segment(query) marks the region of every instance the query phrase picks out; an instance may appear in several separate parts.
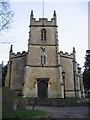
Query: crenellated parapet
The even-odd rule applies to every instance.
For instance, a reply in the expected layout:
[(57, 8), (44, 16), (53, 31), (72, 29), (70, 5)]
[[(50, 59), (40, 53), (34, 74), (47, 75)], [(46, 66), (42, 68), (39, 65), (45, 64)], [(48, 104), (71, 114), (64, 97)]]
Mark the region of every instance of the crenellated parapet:
[(37, 18), (33, 18), (31, 21), (30, 27), (31, 26), (41, 26), (43, 24), (45, 26), (55, 26), (56, 24), (55, 23), (55, 19), (53, 18), (52, 17), (50, 21), (46, 18), (39, 18), (38, 22), (36, 19)]
[(33, 11), (31, 11), (30, 20), (30, 27), (33, 26), (43, 26), (41, 25), (48, 26), (56, 26), (56, 12), (54, 10), (54, 12), (53, 19), (52, 17), (50, 21), (46, 18), (39, 18), (39, 20), (35, 20), (37, 19), (33, 17)]
[(64, 57), (72, 59), (74, 58), (73, 55), (73, 53), (71, 53), (65, 52), (65, 53), (62, 51), (59, 52), (59, 53), (61, 57)]
[(10, 58), (13, 59), (13, 58), (22, 57), (27, 55), (27, 52), (26, 51), (22, 51), (22, 53), (18, 52), (15, 54), (16, 53), (11, 53), (11, 54)]

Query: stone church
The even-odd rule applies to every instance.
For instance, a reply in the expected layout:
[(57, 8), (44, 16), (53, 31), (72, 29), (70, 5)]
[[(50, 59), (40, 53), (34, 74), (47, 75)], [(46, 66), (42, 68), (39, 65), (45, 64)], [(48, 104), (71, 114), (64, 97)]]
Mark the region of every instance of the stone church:
[(19, 52), (18, 51), (16, 55), (13, 51), (13, 47), (12, 44), (10, 50), (9, 54), (8, 71), (7, 73), (5, 85), (9, 87), (17, 94), (19, 95), (23, 95), (25, 97), (31, 97), (50, 98), (56, 98), (75, 97), (84, 97), (84, 87), (81, 73), (80, 69), (77, 64), (76, 59), (76, 54), (74, 46), (73, 48), (73, 52), (69, 55), (66, 51), (64, 54), (61, 50), (59, 53), (58, 37), (57, 24), (57, 18), (56, 11), (54, 11), (53, 17), (49, 22), (47, 18), (39, 18), (38, 22), (34, 17), (33, 12), (34, 11), (31, 11), (30, 18), (30, 29), (28, 43), (28, 50), (27, 52), (23, 51), (22, 53)]

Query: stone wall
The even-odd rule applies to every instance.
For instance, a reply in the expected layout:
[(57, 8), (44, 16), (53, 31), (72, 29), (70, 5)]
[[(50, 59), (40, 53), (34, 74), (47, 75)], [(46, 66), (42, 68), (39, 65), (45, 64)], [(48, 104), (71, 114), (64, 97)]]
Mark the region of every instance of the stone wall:
[[(27, 65), (36, 66), (42, 66), (41, 63), (41, 57), (42, 53), (41, 46), (32, 46), (34, 45), (30, 46), (29, 53), (28, 54), (28, 58)], [(46, 46), (46, 50), (45, 54), (46, 58), (46, 65), (44, 66), (56, 66), (56, 46)]]
[(62, 67), (62, 71), (66, 72), (65, 73), (65, 92), (67, 97), (74, 97), (75, 95), (74, 89), (74, 85), (73, 72), (73, 56), (71, 53), (70, 55), (67, 53), (60, 52), (60, 63)]
[(77, 97), (85, 97), (84, 87), (83, 83), (83, 79), (81, 78), (83, 78), (81, 74), (81, 72), (78, 68), (76, 63), (76, 89), (77, 93), (76, 91)]
[(51, 27), (53, 26), (49, 27), (44, 27), (44, 28), (46, 31), (46, 41), (44, 41), (42, 43), (41, 38), (41, 29), (42, 31), (43, 27), (31, 27), (30, 29), (31, 39), (30, 37), (31, 41), (30, 39), (30, 44), (34, 44), (38, 45), (36, 44), (40, 45), (44, 42), (44, 45), (55, 45), (55, 40), (56, 34), (55, 30), (56, 32), (56, 27)]
[(26, 64), (26, 59), (27, 55), (24, 51), (22, 54), (18, 53), (16, 55), (14, 54), (11, 55), (11, 60), (10, 58), (11, 64), (11, 77), (10, 84), (10, 88), (16, 92), (16, 93), (20, 93), (21, 94), (24, 82), (24, 68)]
[(45, 67), (34, 67), (26, 66), (25, 82), (23, 93), (24, 93), (24, 96), (31, 97), (38, 97), (37, 84), (37, 78), (49, 78), (48, 85), (48, 98), (51, 97), (53, 98), (60, 97), (60, 89), (58, 88), (60, 88), (59, 84), (60, 86), (59, 82), (60, 83), (59, 79), (56, 79), (56, 69), (58, 68), (55, 68), (51, 67), (53, 68)]

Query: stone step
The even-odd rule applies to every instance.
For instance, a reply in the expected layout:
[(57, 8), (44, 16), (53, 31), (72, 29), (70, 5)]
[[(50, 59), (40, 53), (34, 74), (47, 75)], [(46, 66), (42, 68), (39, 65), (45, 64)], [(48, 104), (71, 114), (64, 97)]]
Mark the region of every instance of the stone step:
[(43, 98), (37, 98), (35, 102), (32, 104), (35, 106), (63, 106), (62, 100), (60, 99), (55, 99), (55, 100)]

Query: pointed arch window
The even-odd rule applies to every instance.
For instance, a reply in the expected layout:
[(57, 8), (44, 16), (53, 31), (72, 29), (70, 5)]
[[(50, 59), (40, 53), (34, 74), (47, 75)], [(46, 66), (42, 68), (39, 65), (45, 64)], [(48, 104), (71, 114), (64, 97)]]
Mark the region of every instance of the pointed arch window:
[(41, 39), (42, 41), (46, 41), (46, 31), (47, 30), (43, 29), (41, 31)]

